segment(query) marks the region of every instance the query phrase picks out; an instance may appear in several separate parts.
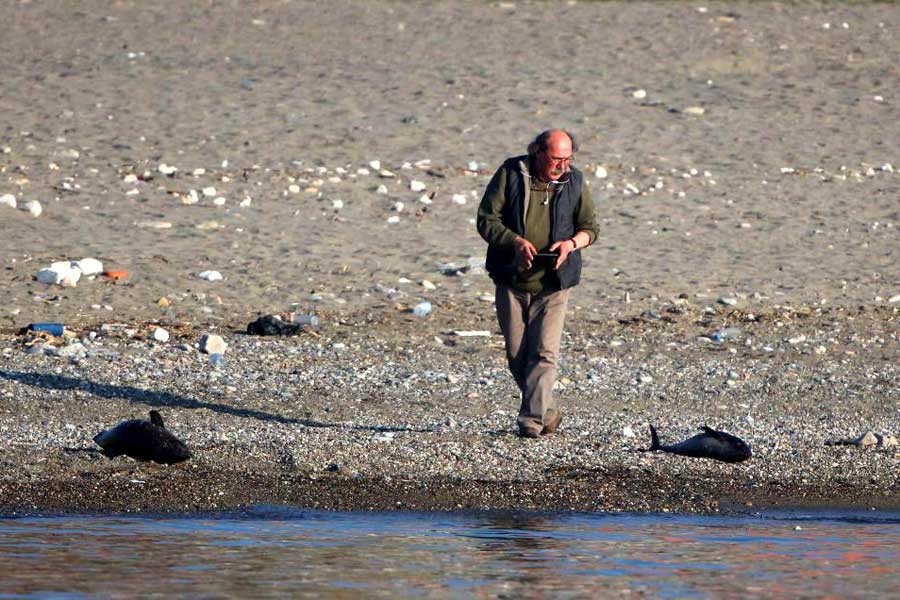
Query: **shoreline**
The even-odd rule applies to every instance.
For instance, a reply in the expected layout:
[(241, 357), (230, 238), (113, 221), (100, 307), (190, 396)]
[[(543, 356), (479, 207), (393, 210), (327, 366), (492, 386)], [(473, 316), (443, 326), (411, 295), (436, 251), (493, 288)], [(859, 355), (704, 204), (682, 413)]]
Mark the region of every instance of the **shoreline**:
[(231, 511), (261, 505), (283, 505), (301, 509), (336, 511), (443, 511), (502, 510), (623, 513), (630, 514), (654, 513), (734, 516), (776, 509), (900, 511), (900, 490), (883, 490), (874, 485), (863, 487), (812, 484), (802, 488), (794, 482), (750, 488), (733, 480), (685, 479), (662, 476), (646, 477), (622, 471), (600, 475), (587, 473), (532, 483), (437, 480), (356, 480), (335, 475), (308, 476), (287, 472), (257, 472), (198, 469), (165, 470), (133, 466), (125, 470), (82, 477), (76, 482), (69, 478), (0, 484), (0, 514), (3, 518), (55, 514), (107, 514), (130, 513), (189, 514)]

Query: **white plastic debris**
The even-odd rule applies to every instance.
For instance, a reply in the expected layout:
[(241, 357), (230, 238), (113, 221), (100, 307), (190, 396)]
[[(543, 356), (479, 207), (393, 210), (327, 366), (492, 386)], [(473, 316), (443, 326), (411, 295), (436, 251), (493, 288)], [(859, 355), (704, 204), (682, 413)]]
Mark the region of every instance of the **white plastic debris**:
[(199, 273), (199, 277), (208, 281), (219, 281), (223, 279), (222, 273), (214, 270), (207, 270)]
[(100, 274), (104, 271), (102, 262), (97, 259), (87, 257), (73, 263), (73, 265), (80, 270), (82, 275), (88, 277)]

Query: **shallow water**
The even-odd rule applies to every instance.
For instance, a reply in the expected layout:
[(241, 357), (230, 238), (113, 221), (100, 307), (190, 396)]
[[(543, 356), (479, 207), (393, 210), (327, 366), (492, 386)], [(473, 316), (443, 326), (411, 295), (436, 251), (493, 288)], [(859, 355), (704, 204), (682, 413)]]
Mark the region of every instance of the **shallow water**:
[(290, 595), (479, 597), (550, 593), (556, 596), (582, 596), (600, 593), (671, 598), (741, 597), (892, 596), (899, 594), (900, 514), (865, 512), (782, 512), (743, 517), (484, 512), (446, 513), (342, 513), (259, 507), (245, 512), (182, 516), (55, 516), (0, 519), (0, 596), (65, 598), (168, 595), (261, 597)]

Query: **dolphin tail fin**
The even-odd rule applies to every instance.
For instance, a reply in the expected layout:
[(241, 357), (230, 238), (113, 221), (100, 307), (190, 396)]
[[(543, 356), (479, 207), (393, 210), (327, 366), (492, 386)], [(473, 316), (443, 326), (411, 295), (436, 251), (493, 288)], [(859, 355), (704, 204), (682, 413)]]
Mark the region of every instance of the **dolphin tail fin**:
[(651, 437), (651, 445), (648, 451), (654, 451), (660, 449), (660, 445), (658, 436), (657, 432), (655, 428), (651, 423), (649, 426)]
[(151, 423), (160, 427), (164, 428), (165, 426), (162, 418), (159, 412), (155, 410), (151, 410), (149, 414), (150, 414), (150, 419)]

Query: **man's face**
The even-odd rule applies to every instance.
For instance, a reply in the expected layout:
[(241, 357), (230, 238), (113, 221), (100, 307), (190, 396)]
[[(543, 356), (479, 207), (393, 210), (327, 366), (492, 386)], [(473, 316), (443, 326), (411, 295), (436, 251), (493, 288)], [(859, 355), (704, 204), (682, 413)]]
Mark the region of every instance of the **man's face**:
[(536, 159), (537, 175), (542, 181), (556, 181), (569, 172), (570, 163), (573, 158), (572, 144), (570, 138), (564, 132), (557, 132), (550, 137), (547, 144), (547, 148), (538, 152)]

